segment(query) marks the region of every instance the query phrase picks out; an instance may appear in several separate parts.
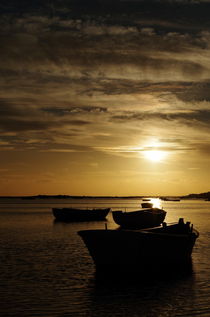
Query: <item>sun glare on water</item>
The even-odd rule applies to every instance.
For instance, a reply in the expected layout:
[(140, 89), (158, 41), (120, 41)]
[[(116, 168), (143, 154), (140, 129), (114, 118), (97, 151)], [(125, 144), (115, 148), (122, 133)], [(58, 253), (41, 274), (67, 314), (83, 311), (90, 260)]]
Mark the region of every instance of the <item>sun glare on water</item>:
[(161, 209), (162, 207), (161, 200), (158, 198), (151, 198), (150, 201), (153, 205), (153, 208), (157, 208)]
[(144, 154), (145, 158), (146, 158), (151, 161), (156, 162), (162, 161), (166, 156), (166, 153), (162, 151), (158, 150), (148, 150), (150, 151), (145, 151)]

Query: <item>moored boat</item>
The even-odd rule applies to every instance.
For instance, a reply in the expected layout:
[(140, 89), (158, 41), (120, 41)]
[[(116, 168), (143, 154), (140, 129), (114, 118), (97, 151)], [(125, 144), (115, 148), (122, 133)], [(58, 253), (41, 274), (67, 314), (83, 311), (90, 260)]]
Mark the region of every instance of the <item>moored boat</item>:
[(94, 221), (105, 220), (105, 219), (109, 212), (110, 212), (111, 208), (99, 208), (89, 209), (69, 208), (52, 208), (52, 212), (54, 216), (57, 221), (75, 222), (86, 221)]
[(155, 228), (149, 228), (141, 230), (119, 230), (109, 229), (87, 230), (78, 231), (78, 233), (83, 240), (95, 264), (96, 271), (107, 273), (109, 274), (109, 272), (116, 274), (126, 273), (144, 275), (146, 271), (152, 273), (160, 270), (164, 272), (168, 267), (173, 275), (173, 269), (183, 269), (185, 265), (190, 262), (192, 252), (195, 242), (199, 235), (198, 231), (194, 229), (190, 222), (184, 223), (182, 217), (178, 223), (160, 226)]
[(159, 226), (164, 220), (167, 212), (162, 209), (156, 208), (151, 208), (149, 209), (145, 209), (134, 211), (127, 212), (119, 211), (113, 211), (112, 214), (114, 220), (116, 224), (120, 225), (123, 228), (138, 229)]
[(153, 208), (153, 203), (145, 202), (147, 203), (141, 203), (141, 207), (144, 208)]

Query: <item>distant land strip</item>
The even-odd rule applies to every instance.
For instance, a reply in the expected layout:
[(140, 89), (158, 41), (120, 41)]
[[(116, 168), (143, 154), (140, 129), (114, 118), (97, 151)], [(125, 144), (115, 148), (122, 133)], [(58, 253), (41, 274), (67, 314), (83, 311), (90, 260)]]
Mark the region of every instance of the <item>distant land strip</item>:
[(87, 196), (83, 195), (79, 196), (80, 195), (75, 196), (69, 195), (43, 195), (23, 196), (0, 196), (1, 200), (3, 198), (16, 199), (18, 198), (23, 199), (133, 199), (152, 198), (169, 198), (167, 197), (173, 198), (178, 197), (176, 198), (185, 199), (209, 199), (210, 201), (210, 191), (208, 192), (196, 194), (195, 193), (186, 195), (184, 196), (167, 196), (169, 195), (164, 196), (156, 195), (149, 195), (129, 196)]

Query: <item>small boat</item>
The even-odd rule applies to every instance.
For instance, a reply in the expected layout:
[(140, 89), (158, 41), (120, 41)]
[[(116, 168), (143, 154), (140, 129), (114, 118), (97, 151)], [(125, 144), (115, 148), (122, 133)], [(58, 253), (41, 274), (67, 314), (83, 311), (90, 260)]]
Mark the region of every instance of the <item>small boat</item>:
[[(161, 226), (154, 228), (149, 228), (141, 230), (125, 230), (109, 229), (87, 230), (78, 231), (79, 236), (82, 238), (95, 264), (96, 271), (109, 274), (133, 273), (141, 275), (145, 275), (146, 271), (150, 273), (145, 276), (149, 277), (151, 273), (161, 270), (164, 274), (168, 268), (172, 277), (175, 269), (183, 271), (185, 266), (189, 264), (191, 260), (191, 255), (195, 242), (199, 235), (198, 231), (194, 229), (190, 222), (184, 223), (183, 218), (181, 218), (176, 224), (167, 224), (165, 223)], [(126, 275), (120, 275), (122, 279)]]
[(107, 216), (111, 209), (112, 208), (106, 208), (102, 209), (102, 208), (89, 209), (69, 208), (52, 208), (52, 212), (54, 216), (57, 221), (73, 222), (88, 221), (94, 221), (105, 220), (106, 216)]
[(153, 203), (146, 202), (148, 203), (141, 203), (142, 208), (152, 208), (153, 207)]
[(134, 211), (129, 212), (117, 211), (112, 211), (112, 215), (114, 220), (116, 224), (120, 225), (122, 228), (137, 229), (159, 226), (164, 220), (167, 212), (162, 209), (156, 208), (151, 208), (149, 209), (145, 209)]

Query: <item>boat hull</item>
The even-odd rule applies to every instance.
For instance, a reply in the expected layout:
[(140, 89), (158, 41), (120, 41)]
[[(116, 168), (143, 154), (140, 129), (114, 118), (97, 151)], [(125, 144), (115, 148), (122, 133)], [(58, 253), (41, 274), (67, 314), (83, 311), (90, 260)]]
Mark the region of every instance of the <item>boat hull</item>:
[(141, 230), (137, 231), (133, 230), (84, 230), (78, 232), (88, 249), (90, 254), (92, 257), (97, 271), (121, 273), (126, 272), (142, 273), (146, 270), (152, 272), (161, 270), (165, 271), (166, 267), (181, 269), (191, 261), (191, 256), (194, 244), (198, 235), (197, 231), (190, 232), (186, 234), (180, 233), (169, 233), (153, 232), (149, 230)]
[(145, 202), (143, 203), (141, 203), (141, 207), (144, 208), (152, 208), (153, 207), (153, 203)]
[(105, 220), (106, 217), (111, 209), (110, 208), (100, 209), (87, 209), (67, 208), (53, 208), (52, 211), (54, 216), (57, 221), (72, 222), (92, 221), (96, 221)]
[(117, 224), (123, 228), (134, 229), (139, 229), (153, 227), (159, 226), (164, 220), (166, 215), (166, 211), (156, 208), (152, 208), (150, 209), (142, 210), (131, 212), (113, 211), (112, 214), (114, 220), (116, 224)]

